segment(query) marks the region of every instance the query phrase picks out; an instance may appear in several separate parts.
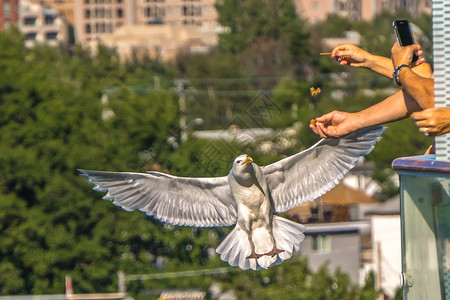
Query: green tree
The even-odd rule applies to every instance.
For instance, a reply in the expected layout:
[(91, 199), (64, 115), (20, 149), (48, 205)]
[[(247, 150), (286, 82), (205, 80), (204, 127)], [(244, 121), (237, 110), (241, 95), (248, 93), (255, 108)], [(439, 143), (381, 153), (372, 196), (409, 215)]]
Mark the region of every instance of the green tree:
[(279, 1), (271, 0), (262, 1), (254, 0), (243, 1), (234, 0), (230, 1), (221, 1), (216, 4), (216, 8), (219, 14), (219, 22), (229, 30), (219, 36), (219, 49), (227, 53), (240, 54), (244, 65), (248, 64), (247, 69), (251, 75), (267, 75), (267, 69), (286, 69), (291, 62), (303, 65), (309, 56), (308, 34), (305, 29), (306, 23), (297, 16), (294, 4), (288, 0)]

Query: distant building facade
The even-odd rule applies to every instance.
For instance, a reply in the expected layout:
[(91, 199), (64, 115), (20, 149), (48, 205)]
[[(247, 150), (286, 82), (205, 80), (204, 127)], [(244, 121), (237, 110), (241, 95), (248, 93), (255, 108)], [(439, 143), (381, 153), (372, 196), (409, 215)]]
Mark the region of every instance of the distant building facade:
[(18, 0), (0, 0), (0, 31), (2, 31), (6, 29), (9, 25), (15, 26), (17, 25), (18, 17)]
[(344, 272), (348, 274), (353, 283), (357, 284), (364, 280), (363, 274), (361, 272), (361, 267), (366, 263), (371, 261), (371, 257), (366, 255), (368, 249), (370, 254), (371, 245), (370, 240), (371, 227), (369, 221), (359, 221), (354, 222), (331, 223), (309, 224), (306, 225), (305, 238), (300, 247), (300, 254), (307, 257), (309, 265), (315, 272), (326, 263), (330, 271), (334, 272), (336, 268), (340, 268)]
[(418, 16), (423, 13), (431, 14), (431, 0), (293, 0), (295, 4), (298, 15), (313, 23), (315, 22), (324, 21), (329, 14), (334, 14), (353, 20), (363, 20), (367, 21), (372, 19), (375, 15), (380, 13), (384, 10), (388, 10), (392, 11), (399, 8), (405, 8), (409, 10), (413, 16)]
[(53, 46), (62, 45), (68, 45), (68, 32), (66, 23), (63, 18), (61, 18), (56, 10), (46, 8), (39, 3), (27, 0), (21, 0), (19, 6), (19, 19), (17, 25), (19, 29), (25, 36), (25, 47), (32, 47), (36, 43), (45, 43)]
[[(189, 53), (203, 53), (218, 44), (218, 35), (213, 32), (204, 32), (194, 25), (176, 25), (162, 24), (157, 26), (135, 25), (128, 25), (122, 26), (110, 34), (105, 34), (98, 38), (102, 44), (112, 48), (115, 48), (122, 60), (130, 59), (135, 55), (139, 56), (146, 55), (168, 61), (174, 59), (178, 54), (186, 52)], [(90, 46), (94, 51), (97, 44), (97, 40), (85, 41), (85, 45)]]
[(199, 0), (191, 1), (167, 0), (75, 0), (74, 9), (74, 16), (77, 42), (84, 42), (97, 39), (104, 35), (113, 33), (115, 29), (127, 25), (151, 25), (155, 24), (184, 25), (192, 25), (200, 27), (203, 30), (213, 31), (217, 29), (218, 25), (217, 20), (217, 13), (214, 7), (216, 0)]
[(137, 24), (149, 24), (161, 22), (167, 24), (182, 25), (193, 25), (212, 30), (218, 27), (217, 18), (217, 13), (215, 7), (216, 0), (193, 0), (189, 1), (171, 0), (137, 0), (136, 7), (136, 20)]
[(55, 10), (58, 11), (59, 15), (66, 20), (67, 23), (73, 26), (74, 24), (74, 1), (76, 0), (34, 0), (35, 2), (39, 2), (46, 8), (50, 8)]

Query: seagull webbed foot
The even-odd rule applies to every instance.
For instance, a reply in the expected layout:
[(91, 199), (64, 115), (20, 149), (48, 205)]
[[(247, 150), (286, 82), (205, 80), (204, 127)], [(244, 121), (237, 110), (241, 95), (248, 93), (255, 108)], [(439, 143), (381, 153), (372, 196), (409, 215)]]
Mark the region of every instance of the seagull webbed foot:
[(272, 250), (267, 253), (263, 254), (265, 255), (274, 257), (273, 256), (280, 254), (278, 253), (281, 253), (285, 251), (283, 250), (279, 249), (275, 247)]
[(257, 259), (263, 256), (263, 254), (257, 254), (256, 252), (252, 251), (252, 252), (248, 257), (247, 255), (246, 259), (250, 259), (253, 258)]

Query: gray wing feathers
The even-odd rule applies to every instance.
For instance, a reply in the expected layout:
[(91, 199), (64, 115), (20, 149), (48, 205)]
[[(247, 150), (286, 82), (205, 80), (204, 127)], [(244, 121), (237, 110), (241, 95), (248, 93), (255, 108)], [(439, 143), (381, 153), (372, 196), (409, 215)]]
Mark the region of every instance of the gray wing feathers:
[(103, 197), (128, 211), (139, 210), (162, 221), (173, 225), (203, 227), (222, 226), (228, 226), (236, 223), (237, 215), (237, 210), (231, 194), (227, 177), (207, 178), (188, 178), (178, 177), (156, 172), (142, 173), (106, 172), (79, 170), (84, 177), (88, 178), (88, 182), (95, 185), (94, 190), (108, 193)]
[(266, 178), (273, 199), (276, 212), (283, 212), (301, 204), (311, 201), (319, 197), (337, 185), (343, 178), (349, 170), (353, 168), (359, 158), (370, 153), (386, 128), (381, 126), (376, 126), (357, 131), (339, 139), (323, 139), (310, 148), (304, 151), (262, 168)]

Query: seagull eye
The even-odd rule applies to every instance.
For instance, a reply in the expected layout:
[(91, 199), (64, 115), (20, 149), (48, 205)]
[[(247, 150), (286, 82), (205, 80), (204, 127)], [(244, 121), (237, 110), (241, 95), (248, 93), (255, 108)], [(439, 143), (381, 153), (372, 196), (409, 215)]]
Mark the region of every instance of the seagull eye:
[(237, 164), (241, 163), (241, 160), (237, 160), (236, 163), (239, 163)]

